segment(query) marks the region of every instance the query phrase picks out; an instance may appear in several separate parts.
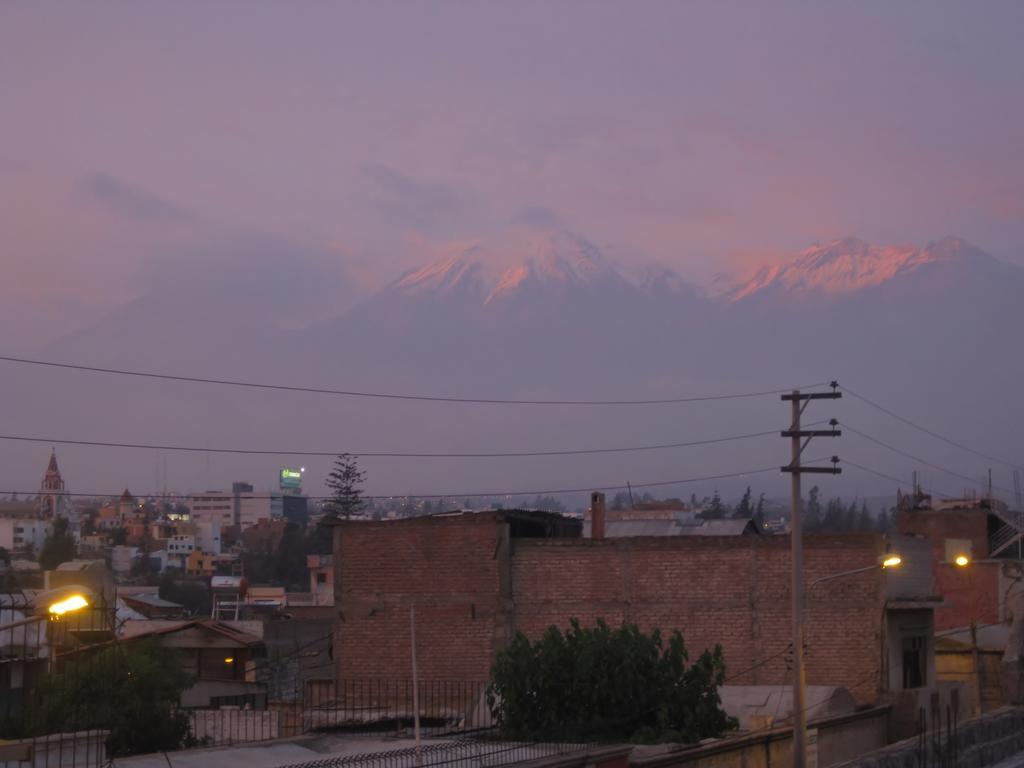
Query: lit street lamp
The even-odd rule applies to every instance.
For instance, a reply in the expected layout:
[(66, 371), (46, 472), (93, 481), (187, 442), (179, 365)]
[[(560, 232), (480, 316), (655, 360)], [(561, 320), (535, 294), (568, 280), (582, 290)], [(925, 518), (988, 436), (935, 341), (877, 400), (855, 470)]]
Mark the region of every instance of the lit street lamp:
[(49, 619), (56, 620), (89, 606), (94, 598), (92, 591), (79, 585), (70, 585), (49, 590), (39, 595), (32, 616), (0, 625), (0, 631), (8, 630)]
[[(805, 660), (803, 654), (794, 652), (795, 668), (795, 693), (793, 705), (794, 734), (793, 745), (793, 765), (798, 768), (805, 765), (806, 754), (801, 754), (801, 750), (806, 750), (806, 719), (802, 708), (806, 697), (806, 677)], [(796, 603), (801, 609), (797, 621), (798, 629), (796, 637), (803, 638), (804, 607), (814, 587), (823, 582), (879, 569), (886, 570), (899, 567), (902, 563), (902, 557), (895, 553), (888, 553), (879, 557), (875, 564), (859, 568), (827, 575), (813, 580), (802, 593), (803, 600)]]
[(812, 589), (818, 584), (823, 582), (878, 569), (886, 570), (899, 567), (902, 563), (902, 557), (895, 553), (890, 553), (881, 556), (876, 564), (860, 568), (836, 573), (824, 576), (814, 580), (810, 583), (806, 591), (808, 597)]

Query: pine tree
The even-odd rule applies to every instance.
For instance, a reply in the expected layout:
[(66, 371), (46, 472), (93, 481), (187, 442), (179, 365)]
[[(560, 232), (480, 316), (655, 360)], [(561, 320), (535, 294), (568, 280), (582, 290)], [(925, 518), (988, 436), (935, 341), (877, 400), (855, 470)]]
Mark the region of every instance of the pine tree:
[(759, 527), (763, 527), (765, 520), (764, 514), (765, 498), (766, 493), (762, 492), (759, 497), (754, 515), (754, 520)]
[(360, 487), (365, 478), (365, 473), (358, 468), (357, 457), (346, 453), (338, 456), (335, 462), (335, 466), (324, 483), (333, 491), (333, 496), (325, 502), (325, 507), (329, 516), (342, 518), (347, 520), (362, 511), (365, 505)]
[(76, 555), (76, 548), (74, 539), (69, 530), (68, 519), (59, 516), (54, 522), (52, 533), (46, 537), (38, 559), (41, 570), (53, 570), (60, 564), (74, 559)]
[(819, 498), (819, 487), (816, 485), (810, 489), (808, 501), (806, 502), (804, 518), (802, 527), (804, 531), (815, 531), (821, 529), (821, 506)]
[(746, 490), (739, 503), (733, 513), (733, 518), (748, 518), (752, 517), (751, 487), (747, 486)]
[(718, 490), (716, 488), (709, 504), (705, 506), (699, 517), (706, 519), (719, 519), (725, 517), (727, 510), (723, 504)]
[(862, 531), (871, 531), (873, 526), (873, 521), (865, 501), (862, 501), (857, 521), (857, 530)]

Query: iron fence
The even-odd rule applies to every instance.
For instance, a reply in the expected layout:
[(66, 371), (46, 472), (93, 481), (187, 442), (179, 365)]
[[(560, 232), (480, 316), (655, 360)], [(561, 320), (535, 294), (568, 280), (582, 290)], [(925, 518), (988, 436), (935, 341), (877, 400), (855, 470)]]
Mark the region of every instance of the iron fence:
[(462, 740), (384, 751), (346, 755), (291, 765), (286, 768), (424, 768), (428, 767), (473, 768), (486, 768), (519, 764), (545, 758), (579, 756), (583, 760), (595, 745), (583, 743), (566, 743), (543, 741), (502, 742), (485, 739), (462, 739)]
[[(85, 768), (108, 765), (114, 755), (131, 754), (137, 747), (138, 723), (126, 721), (124, 695), (139, 688), (130, 684), (152, 674), (133, 653), (137, 640), (118, 640), (115, 610), (105, 605), (90, 606), (62, 617), (37, 614), (31, 603), (0, 598), (0, 766), (70, 766)], [(324, 662), (305, 646), (270, 662), (261, 662), (246, 670), (245, 686), (260, 689), (260, 695), (210, 696), (211, 707), (170, 710), (171, 729), (180, 728), (178, 735), (167, 737), (179, 747), (215, 747), (254, 743), (321, 732), (345, 735), (411, 736), (417, 716), (424, 737), (446, 737), (446, 743), (428, 748), (441, 764), (496, 756), (528, 749), (526, 744), (498, 746), (482, 741), (452, 743), (449, 737), (486, 734), (496, 726), (486, 701), (486, 681), (430, 680), (332, 679)], [(172, 664), (173, 654), (161, 652), (162, 664)], [(401, 749), (389, 758), (401, 765)], [(147, 721), (145, 727), (164, 727)], [(534, 750), (554, 749), (533, 745)]]
[(368, 733), (387, 731), (404, 732), (413, 726), (418, 707), (421, 730), (431, 735), (487, 730), (493, 728), (495, 723), (486, 701), (487, 682), (447, 680), (421, 680), (416, 687), (411, 680), (339, 679), (308, 680), (303, 701), (304, 728), (308, 731), (328, 729)]
[(948, 703), (943, 708), (939, 692), (931, 693), (928, 710), (923, 707), (919, 708), (918, 725), (918, 736), (916, 756), (917, 768), (957, 768), (960, 750), (959, 737), (959, 690), (951, 689)]

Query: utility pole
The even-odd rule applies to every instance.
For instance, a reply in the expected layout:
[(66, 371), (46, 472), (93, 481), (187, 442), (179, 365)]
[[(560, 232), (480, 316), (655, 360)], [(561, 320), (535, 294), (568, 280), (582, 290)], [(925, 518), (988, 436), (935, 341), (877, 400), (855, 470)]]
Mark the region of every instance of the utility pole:
[(417, 768), (422, 767), (422, 755), (419, 698), (419, 688), (416, 641), (416, 632), (415, 605), (410, 607), (411, 658), (412, 658), (414, 725), (415, 751), (415, 764)]
[(782, 401), (791, 401), (791, 427), (781, 432), (782, 437), (791, 439), (791, 463), (780, 470), (791, 474), (792, 507), (791, 512), (791, 536), (793, 647), (794, 668), (792, 701), (793, 713), (793, 736), (792, 747), (794, 768), (805, 768), (807, 752), (806, 745), (806, 673), (804, 657), (804, 584), (801, 515), (801, 474), (806, 473), (840, 474), (838, 456), (831, 457), (832, 467), (810, 467), (801, 465), (801, 454), (814, 437), (838, 437), (841, 433), (836, 419), (831, 419), (829, 430), (801, 430), (801, 416), (811, 400), (841, 398), (837, 382), (832, 381), (832, 392), (802, 393), (798, 390), (781, 396)]

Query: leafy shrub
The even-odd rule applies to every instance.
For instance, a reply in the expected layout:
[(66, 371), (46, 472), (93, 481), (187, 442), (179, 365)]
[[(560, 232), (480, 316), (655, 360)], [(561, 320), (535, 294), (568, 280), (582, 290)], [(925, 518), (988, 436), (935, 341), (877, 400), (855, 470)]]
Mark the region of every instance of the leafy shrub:
[(574, 618), (565, 634), (552, 625), (535, 644), (520, 632), (498, 656), (492, 668), (492, 681), (488, 688), (488, 703), (502, 732), (513, 738), (551, 738), (581, 740), (625, 739), (644, 742), (665, 741), (691, 742), (720, 735), (737, 724), (721, 709), (718, 691), (726, 675), (721, 646), (703, 652), (691, 665), (682, 635), (674, 631), (665, 648), (659, 629), (645, 635), (635, 624), (625, 623), (614, 631), (601, 619), (594, 628), (585, 628)]

